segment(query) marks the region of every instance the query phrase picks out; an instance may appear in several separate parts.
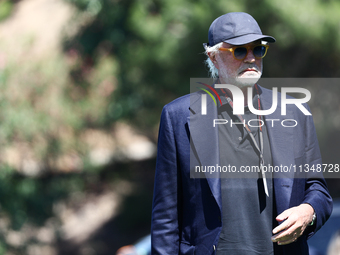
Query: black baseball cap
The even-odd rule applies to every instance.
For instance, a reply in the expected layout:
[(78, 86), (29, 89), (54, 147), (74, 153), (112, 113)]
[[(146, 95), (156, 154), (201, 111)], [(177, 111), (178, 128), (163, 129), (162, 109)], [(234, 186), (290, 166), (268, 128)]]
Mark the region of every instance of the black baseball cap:
[(208, 36), (209, 41), (208, 46), (212, 47), (213, 46), (221, 42), (225, 42), (234, 45), (241, 45), (249, 43), (260, 39), (268, 42), (273, 43), (276, 41), (274, 37), (266, 35), (263, 35), (261, 30), (258, 24), (254, 18), (250, 15), (246, 13), (242, 12), (232, 12), (223, 15), (214, 20), (211, 25), (209, 29)]

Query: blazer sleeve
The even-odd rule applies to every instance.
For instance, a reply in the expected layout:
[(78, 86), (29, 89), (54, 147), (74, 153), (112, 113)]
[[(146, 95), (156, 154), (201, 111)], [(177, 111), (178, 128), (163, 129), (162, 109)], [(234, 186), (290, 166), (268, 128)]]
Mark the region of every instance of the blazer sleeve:
[[(316, 222), (313, 227), (307, 228), (306, 231), (307, 237), (309, 238), (314, 235), (316, 231), (318, 231), (327, 220), (331, 213), (333, 208), (333, 204), (332, 199), (329, 193), (326, 182), (323, 176), (322, 172), (308, 172), (305, 187), (305, 197), (303, 203), (308, 203), (313, 207), (316, 214)], [(305, 137), (305, 162), (311, 167), (317, 168), (318, 165), (322, 164), (321, 155), (318, 142), (314, 124), (312, 116), (306, 116)], [(307, 107), (309, 111), (309, 107), (307, 106)]]
[(173, 125), (167, 105), (162, 110), (159, 132), (155, 179), (152, 212), (151, 235), (151, 246), (153, 255), (178, 254), (179, 252), (179, 222), (178, 218), (179, 210), (179, 184), (176, 149), (176, 143), (174, 133)]

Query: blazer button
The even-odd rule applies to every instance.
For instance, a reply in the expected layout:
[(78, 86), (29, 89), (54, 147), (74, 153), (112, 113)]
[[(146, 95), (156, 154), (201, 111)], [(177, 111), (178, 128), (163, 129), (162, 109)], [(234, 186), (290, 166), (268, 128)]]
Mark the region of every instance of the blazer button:
[(213, 246), (214, 252), (216, 250), (216, 246), (214, 244)]

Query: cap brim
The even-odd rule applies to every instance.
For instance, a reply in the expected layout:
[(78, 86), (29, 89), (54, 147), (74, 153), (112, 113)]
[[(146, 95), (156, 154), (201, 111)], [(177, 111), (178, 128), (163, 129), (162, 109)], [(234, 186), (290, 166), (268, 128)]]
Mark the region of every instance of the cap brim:
[(253, 34), (246, 34), (248, 35), (244, 35), (237, 37), (225, 40), (226, 43), (234, 45), (241, 45), (250, 43), (261, 39), (262, 40), (272, 43), (276, 42), (275, 38), (267, 35)]

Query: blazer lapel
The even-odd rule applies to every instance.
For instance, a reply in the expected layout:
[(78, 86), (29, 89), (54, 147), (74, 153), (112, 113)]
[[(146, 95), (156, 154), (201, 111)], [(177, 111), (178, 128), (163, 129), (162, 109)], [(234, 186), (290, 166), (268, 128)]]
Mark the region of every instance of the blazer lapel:
[[(207, 105), (207, 114), (202, 116), (201, 111), (201, 93), (193, 93), (190, 98), (190, 117), (188, 117), (188, 123), (190, 128), (191, 142), (191, 146), (193, 146), (197, 153), (199, 163), (203, 166), (216, 166), (219, 162), (218, 130), (218, 127), (213, 127), (213, 123), (214, 119), (217, 119), (217, 108), (212, 100), (208, 96)], [(220, 179), (218, 173), (211, 174), (209, 173), (205, 173), (206, 178), (212, 193), (216, 200), (221, 209), (221, 198)], [(191, 151), (190, 157), (195, 157)]]
[[(293, 186), (294, 174), (294, 162), (293, 137), (294, 127), (284, 127), (281, 122), (294, 116), (291, 109), (287, 107), (287, 116), (281, 116), (281, 98), (278, 98), (278, 105), (274, 113), (263, 117), (265, 117), (271, 149), (273, 164), (273, 166), (282, 167), (280, 166), (290, 167), (290, 172), (284, 172), (281, 170), (277, 173), (273, 173), (274, 180), (273, 181), (278, 214), (282, 212), (285, 208), (289, 208), (289, 204)], [(272, 105), (272, 91), (262, 88), (260, 94), (261, 102), (263, 109), (269, 109)], [(288, 122), (283, 124), (288, 125)]]

